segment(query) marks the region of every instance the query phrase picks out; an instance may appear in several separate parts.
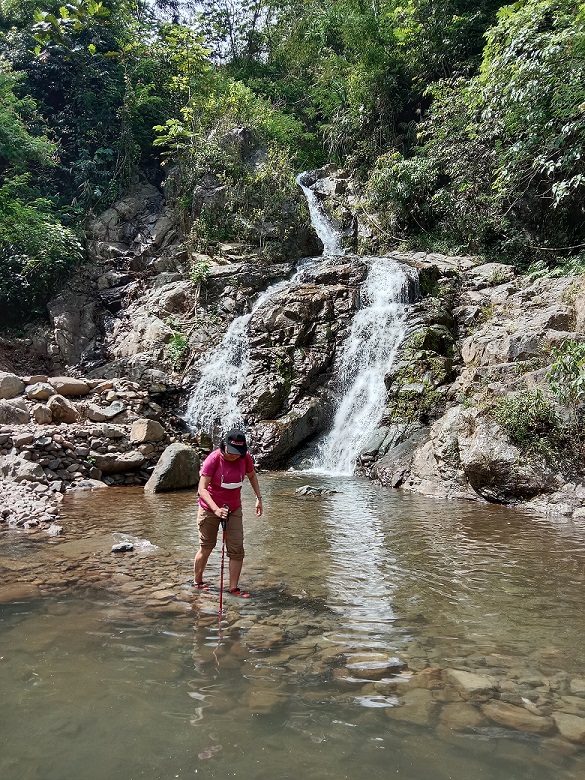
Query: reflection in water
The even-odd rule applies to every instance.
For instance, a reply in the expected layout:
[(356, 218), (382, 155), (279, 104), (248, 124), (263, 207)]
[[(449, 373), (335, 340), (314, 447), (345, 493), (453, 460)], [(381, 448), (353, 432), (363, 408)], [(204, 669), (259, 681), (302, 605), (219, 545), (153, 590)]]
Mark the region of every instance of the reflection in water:
[[(393, 582), (386, 577), (388, 557), (384, 547), (384, 539), (377, 507), (371, 502), (368, 489), (352, 490), (351, 495), (344, 492), (336, 492), (327, 498), (328, 511), (323, 526), (327, 537), (331, 564), (326, 573), (326, 581), (330, 592), (329, 603), (344, 617), (342, 638), (346, 641), (352, 641), (367, 647), (387, 647), (394, 614), (391, 597)], [(332, 481), (331, 488), (335, 489), (336, 481)]]
[[(311, 480), (341, 491), (318, 500), (294, 496), (302, 476), (262, 474), (266, 515), (255, 519), (251, 494), (244, 497), (248, 549), (243, 583), (253, 591), (253, 600), (230, 600), (220, 642), (217, 592), (193, 595), (188, 584), (196, 542), (194, 494), (146, 496), (140, 490), (108, 490), (106, 495), (66, 497), (66, 538), (42, 544), (15, 534), (0, 534), (0, 577), (3, 582), (37, 582), (46, 595), (36, 601), (0, 604), (0, 729), (3, 739), (0, 763), (1, 780), (79, 780), (187, 777), (273, 779), (301, 775), (324, 780), (398, 777), (404, 780), (444, 780), (478, 775), (483, 780), (577, 780), (585, 775), (583, 749), (554, 737), (517, 732), (492, 722), (460, 734), (444, 724), (452, 693), (441, 688), (423, 692), (429, 705), (427, 719), (393, 718), (407, 690), (386, 681), (344, 678), (348, 655), (371, 650), (402, 658), (412, 670), (453, 667), (493, 675), (508, 683), (511, 698), (519, 684), (534, 706), (547, 699), (585, 717), (585, 697), (574, 693), (583, 677), (582, 640), (585, 624), (581, 603), (585, 576), (585, 530), (572, 525), (557, 526), (501, 507), (430, 501), (377, 488), (358, 480)], [(110, 550), (117, 533), (150, 542), (128, 556), (113, 556)], [(209, 563), (210, 580), (219, 582), (219, 553), (214, 551)]]

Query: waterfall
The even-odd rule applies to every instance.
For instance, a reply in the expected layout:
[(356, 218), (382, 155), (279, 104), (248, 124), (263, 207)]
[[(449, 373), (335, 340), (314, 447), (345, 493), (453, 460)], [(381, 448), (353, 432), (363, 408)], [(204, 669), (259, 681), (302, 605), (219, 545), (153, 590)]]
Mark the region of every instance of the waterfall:
[(239, 405), (239, 398), (248, 364), (248, 344), (246, 334), (246, 327), (251, 315), (250, 313), (233, 320), (219, 346), (203, 366), (200, 378), (190, 397), (184, 419), (192, 431), (201, 430), (212, 435), (215, 427), (220, 426), (226, 430), (236, 427), (241, 427), (243, 421)]
[(305, 177), (307, 172), (303, 172), (297, 176), (296, 181), (301, 188), (306, 198), (310, 214), (311, 222), (316, 232), (324, 247), (324, 255), (343, 255), (344, 251), (341, 246), (341, 232), (335, 229), (328, 218), (323, 211), (316, 194), (311, 188), (303, 183)]
[(244, 421), (239, 402), (249, 368), (249, 344), (247, 328), (250, 320), (255, 311), (269, 298), (287, 287), (299, 282), (307, 275), (314, 260), (307, 260), (300, 263), (292, 278), (273, 284), (259, 296), (249, 313), (239, 316), (232, 321), (219, 345), (206, 354), (206, 361), (202, 367), (200, 377), (190, 396), (184, 418), (191, 431), (204, 431), (213, 437), (216, 428), (225, 431), (235, 427), (244, 428)]
[[(244, 421), (239, 402), (249, 368), (249, 347), (247, 329), (252, 314), (270, 297), (288, 286), (299, 282), (319, 258), (301, 262), (292, 278), (273, 285), (260, 295), (250, 312), (233, 320), (219, 345), (207, 353), (199, 379), (190, 396), (184, 418), (191, 431), (204, 431), (212, 436), (217, 428), (224, 430), (235, 427), (244, 427)], [(343, 254), (340, 243), (340, 233), (334, 229), (321, 209), (317, 197), (313, 191), (301, 182), (307, 172), (302, 172), (296, 180), (306, 196), (312, 224), (324, 246), (326, 254), (335, 255)]]
[(386, 399), (385, 375), (391, 367), (405, 334), (409, 284), (416, 272), (386, 258), (370, 258), (368, 276), (361, 290), (362, 306), (355, 315), (350, 332), (343, 346), (338, 366), (337, 390), (341, 399), (330, 431), (320, 444), (314, 462), (314, 470), (331, 474), (353, 474), (357, 457), (376, 429), (382, 417)]

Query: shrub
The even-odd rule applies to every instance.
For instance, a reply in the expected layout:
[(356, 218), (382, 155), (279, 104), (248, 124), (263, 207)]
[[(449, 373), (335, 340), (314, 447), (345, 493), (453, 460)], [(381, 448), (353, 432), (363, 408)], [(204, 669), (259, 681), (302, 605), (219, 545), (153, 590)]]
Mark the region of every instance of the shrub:
[(73, 265), (81, 261), (83, 254), (82, 246), (72, 230), (65, 227), (50, 214), (50, 203), (42, 200), (25, 201), (14, 194), (18, 184), (22, 182), (22, 178), (0, 186), (0, 323), (12, 324), (40, 313), (57, 283)]
[(172, 364), (174, 369), (180, 369), (184, 363), (189, 349), (188, 342), (188, 338), (185, 334), (179, 333), (174, 333), (170, 339), (166, 346), (166, 352), (169, 359)]
[(585, 395), (585, 342), (568, 341), (552, 351), (553, 362), (547, 375), (551, 391), (557, 399), (569, 409), (575, 423), (579, 422), (581, 400)]
[(517, 445), (520, 449), (529, 454), (537, 453), (549, 458), (563, 448), (567, 438), (567, 431), (552, 402), (541, 390), (523, 392), (518, 395), (496, 399), (490, 413), (506, 432), (513, 444)]

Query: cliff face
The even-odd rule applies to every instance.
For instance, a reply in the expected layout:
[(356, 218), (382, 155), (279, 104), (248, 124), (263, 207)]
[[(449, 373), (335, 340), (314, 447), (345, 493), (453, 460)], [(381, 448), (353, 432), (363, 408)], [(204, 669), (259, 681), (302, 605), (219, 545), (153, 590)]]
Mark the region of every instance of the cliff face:
[[(571, 436), (566, 410), (550, 392), (549, 372), (557, 348), (566, 343), (585, 341), (584, 319), (585, 285), (582, 278), (536, 279), (515, 275), (511, 267), (493, 263), (464, 269), (452, 281), (448, 311), (453, 319), (453, 374), (440, 385), (442, 413), (426, 426), (415, 420), (399, 446), (384, 453), (376, 452), (376, 462), (371, 468), (371, 475), (384, 483), (434, 497), (479, 499), (504, 503), (523, 502), (529, 507), (565, 515), (579, 514), (584, 495), (582, 463), (577, 442), (563, 444), (563, 437)], [(521, 417), (530, 414), (530, 403), (550, 414), (550, 430), (532, 431), (522, 441), (522, 436), (535, 422)], [(562, 421), (558, 431), (551, 429), (556, 419)], [(497, 413), (507, 408), (516, 418)], [(432, 387), (420, 391), (430, 393)]]
[[(585, 497), (579, 453), (567, 457), (520, 444), (495, 411), (503, 399), (514, 399), (550, 389), (547, 376), (557, 345), (585, 340), (585, 286), (580, 278), (536, 279), (517, 275), (510, 266), (494, 263), (479, 265), (475, 259), (418, 253), (392, 253), (386, 258), (418, 269), (421, 290), (412, 296), (405, 337), (392, 367), (386, 375), (386, 405), (380, 425), (358, 458), (358, 469), (384, 484), (429, 495), (503, 502), (523, 502), (536, 509), (578, 515)], [(289, 242), (272, 247), (269, 261), (259, 250), (237, 242), (218, 243), (209, 255), (187, 253), (177, 219), (159, 191), (147, 185), (137, 189), (98, 218), (89, 229), (89, 262), (50, 305), (51, 332), (32, 344), (51, 374), (71, 372), (95, 379), (129, 378), (158, 393), (170, 388), (179, 392), (176, 411), (183, 411), (190, 390), (234, 317), (250, 311), (260, 292), (278, 280), (290, 278), (299, 257), (318, 255), (318, 239), (305, 224), (294, 247)], [(240, 404), (261, 466), (280, 467), (302, 446), (327, 428), (338, 400), (334, 384), (340, 352), (359, 304), (360, 289), (367, 275), (367, 258), (350, 255), (313, 259), (306, 274), (271, 294), (253, 312), (248, 323), (249, 361)], [(350, 243), (362, 233), (355, 190), (345, 175), (329, 168), (313, 176), (320, 196)], [(207, 269), (202, 279), (193, 276), (194, 263)], [(561, 416), (565, 413), (552, 398), (552, 409)]]

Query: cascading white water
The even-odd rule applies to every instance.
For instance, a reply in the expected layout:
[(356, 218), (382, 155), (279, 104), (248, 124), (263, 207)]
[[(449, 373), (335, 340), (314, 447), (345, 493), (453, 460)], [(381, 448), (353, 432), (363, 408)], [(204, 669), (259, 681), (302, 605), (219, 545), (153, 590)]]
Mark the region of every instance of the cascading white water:
[(300, 281), (310, 269), (310, 261), (301, 263), (291, 279), (279, 282), (271, 286), (259, 296), (250, 313), (240, 316), (233, 320), (219, 345), (206, 356), (206, 362), (202, 367), (199, 381), (192, 391), (184, 417), (186, 423), (192, 431), (201, 431), (213, 435), (215, 429), (219, 428), (223, 431), (236, 427), (243, 428), (244, 422), (239, 400), (244, 386), (249, 367), (249, 345), (247, 327), (254, 312), (271, 296), (291, 285)]
[(341, 246), (341, 235), (339, 231), (335, 229), (323, 211), (315, 192), (308, 186), (303, 183), (306, 172), (297, 175), (296, 182), (301, 188), (306, 198), (310, 214), (312, 224), (316, 232), (324, 247), (324, 255), (343, 255), (344, 251)]
[[(269, 297), (286, 287), (299, 281), (310, 265), (306, 262), (301, 264), (292, 279), (274, 284), (260, 295), (251, 312), (233, 320), (220, 344), (206, 356), (206, 362), (202, 367), (199, 381), (192, 391), (184, 418), (191, 431), (202, 431), (212, 435), (218, 426), (223, 430), (244, 426), (243, 415), (239, 403), (249, 366), (249, 349), (247, 326), (252, 315)], [(326, 254), (343, 254), (340, 243), (340, 235), (329, 222), (321, 209), (315, 193), (301, 181), (306, 171), (297, 176), (297, 182), (306, 196), (312, 223), (324, 246)]]
[(200, 378), (190, 397), (184, 419), (192, 431), (199, 430), (212, 434), (215, 426), (221, 425), (225, 430), (241, 426), (242, 416), (239, 406), (239, 397), (248, 365), (248, 342), (246, 334), (246, 326), (252, 314), (249, 313), (232, 321), (221, 343), (209, 357), (202, 369)]
[(416, 272), (386, 258), (370, 258), (368, 275), (361, 292), (363, 306), (355, 315), (350, 332), (343, 347), (339, 365), (338, 391), (341, 399), (331, 430), (320, 444), (314, 462), (314, 470), (330, 474), (353, 474), (357, 457), (380, 423), (386, 399), (384, 376), (393, 364), (398, 348), (404, 337), (409, 283)]

